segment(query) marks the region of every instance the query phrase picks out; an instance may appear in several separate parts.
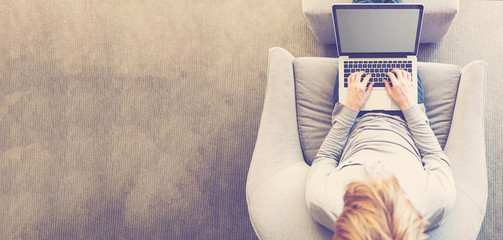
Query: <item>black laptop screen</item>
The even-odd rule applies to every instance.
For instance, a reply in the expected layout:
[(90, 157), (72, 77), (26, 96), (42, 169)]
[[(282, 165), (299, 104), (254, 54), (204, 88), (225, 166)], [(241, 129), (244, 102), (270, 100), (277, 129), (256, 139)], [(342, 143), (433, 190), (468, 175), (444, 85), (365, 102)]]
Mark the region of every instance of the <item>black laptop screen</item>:
[(359, 4), (361, 6), (340, 6), (334, 5), (333, 14), (337, 40), (339, 53), (341, 55), (362, 55), (366, 56), (379, 55), (416, 55), (419, 41), (420, 29), (422, 18), (422, 5), (382, 6)]

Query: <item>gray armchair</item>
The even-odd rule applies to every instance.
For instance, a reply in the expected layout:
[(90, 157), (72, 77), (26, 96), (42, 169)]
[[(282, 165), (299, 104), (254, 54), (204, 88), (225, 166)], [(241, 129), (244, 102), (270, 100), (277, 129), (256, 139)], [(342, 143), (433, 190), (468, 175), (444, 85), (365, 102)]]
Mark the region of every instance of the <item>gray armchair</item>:
[[(257, 236), (261, 239), (329, 239), (333, 233), (314, 222), (309, 213), (305, 201), (305, 183), (309, 166), (306, 161), (313, 157), (330, 127), (331, 100), (337, 67), (337, 58), (296, 58), (284, 49), (272, 47), (269, 51), (269, 58), (266, 95), (255, 148), (251, 162), (246, 185), (246, 194), (250, 219)], [(487, 178), (483, 116), (484, 110), (483, 96), (487, 64), (481, 61), (475, 61), (462, 68), (456, 65), (429, 63), (419, 63), (418, 68), (425, 89), (425, 104), (430, 123), (442, 147), (451, 160), (453, 172), (457, 188), (457, 198), (453, 209), (443, 225), (428, 232), (430, 239), (476, 239), (485, 214), (487, 195)]]

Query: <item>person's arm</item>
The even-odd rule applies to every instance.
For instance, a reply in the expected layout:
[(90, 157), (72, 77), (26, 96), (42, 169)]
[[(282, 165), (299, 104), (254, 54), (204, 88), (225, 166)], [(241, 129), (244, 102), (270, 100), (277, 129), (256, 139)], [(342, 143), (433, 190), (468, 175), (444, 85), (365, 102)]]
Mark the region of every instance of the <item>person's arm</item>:
[(429, 124), (429, 121), (426, 115), (419, 107), (419, 105), (414, 105), (416, 106), (411, 107), (403, 112), (409, 130), (412, 135), (414, 142), (420, 153), (426, 168), (426, 162), (423, 160), (427, 160), (433, 157), (441, 161), (446, 165), (450, 167), (450, 163), (447, 157), (441, 148), (440, 145)]
[(329, 183), (327, 180), (338, 165), (339, 161), (341, 155), (352, 127), (359, 112), (337, 102), (334, 108), (333, 113), (333, 125), (331, 129), (322, 144), (309, 170), (306, 183), (306, 189), (305, 198), (308, 209), (315, 222), (319, 223), (333, 231), (333, 224), (336, 218), (335, 214), (330, 210), (329, 206), (335, 189), (327, 189)]
[(333, 230), (333, 226), (336, 216), (328, 208), (330, 195), (334, 189), (327, 192), (327, 179), (330, 174), (337, 166), (351, 129), (354, 124), (359, 111), (367, 99), (372, 89), (372, 83), (367, 89), (366, 85), (369, 81), (370, 75), (363, 80), (365, 81), (360, 81), (363, 72), (351, 74), (350, 76), (348, 94), (346, 105), (340, 103), (336, 103), (332, 114), (332, 127), (322, 144), (308, 173), (306, 185), (306, 202), (309, 211), (315, 221), (323, 225), (329, 229)]
[(361, 79), (364, 72), (360, 72), (352, 73), (348, 78), (348, 95), (346, 105), (339, 103), (335, 104), (332, 114), (332, 127), (321, 146), (312, 165), (321, 159), (331, 159), (337, 165), (350, 130), (361, 108), (365, 103), (370, 95), (374, 83), (372, 83), (367, 87), (371, 76), (369, 73), (362, 81)]
[(323, 159), (329, 160), (337, 166), (344, 147), (345, 145), (351, 128), (354, 124), (356, 118), (359, 112), (352, 109), (340, 103), (336, 103), (332, 115), (332, 122), (333, 124), (331, 129), (325, 138), (313, 162), (313, 166)]
[(424, 212), (424, 218), (428, 219), (429, 223), (426, 229), (431, 229), (443, 223), (453, 206), (456, 198), (456, 188), (449, 159), (440, 146), (437, 139), (429, 125), (428, 119), (425, 113), (416, 105), (404, 111), (403, 111), (409, 130), (411, 133), (415, 144), (421, 155), (423, 166), (425, 173), (425, 192), (424, 203), (428, 206)]
[(416, 103), (411, 94), (412, 88), (409, 83), (411, 78), (410, 73), (399, 70), (393, 70), (396, 76), (389, 72), (388, 75), (393, 83), (393, 88), (385, 80), (385, 85), (389, 95), (401, 108), (407, 123), (408, 128), (411, 134), (415, 144), (419, 151), (422, 159), (423, 167), (425, 171), (425, 203), (428, 207), (423, 217), (431, 221), (427, 228), (430, 229), (437, 226), (443, 222), (454, 204), (456, 192), (456, 189), (449, 159), (441, 148), (429, 124), (427, 116)]
[(450, 168), (449, 160), (441, 148), (430, 126), (426, 114), (421, 110), (417, 104), (417, 100), (413, 98), (412, 92), (412, 88), (410, 84), (411, 80), (411, 74), (405, 71), (394, 69), (391, 73), (387, 73), (394, 87), (390, 86), (387, 80), (384, 81), (386, 89), (389, 95), (397, 104), (401, 108), (416, 146), (420, 152), (426, 170), (428, 170), (427, 166), (431, 163), (430, 159), (435, 159), (435, 162), (441, 162)]

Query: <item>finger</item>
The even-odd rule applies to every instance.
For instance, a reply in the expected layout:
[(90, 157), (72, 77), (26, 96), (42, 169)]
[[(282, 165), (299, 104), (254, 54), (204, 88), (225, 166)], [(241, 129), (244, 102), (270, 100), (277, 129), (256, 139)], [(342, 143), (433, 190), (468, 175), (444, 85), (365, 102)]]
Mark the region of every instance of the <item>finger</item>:
[(364, 79), (363, 81), (363, 85), (366, 87), (371, 77), (371, 74), (367, 74)]
[(396, 74), (396, 78), (398, 81), (402, 81), (404, 79), (404, 75), (403, 75), (405, 71), (404, 71), (400, 69), (394, 69), (390, 71), (394, 72)]
[(400, 82), (402, 82), (406, 80), (407, 80), (407, 71), (403, 70), (399, 69), (401, 70), (398, 70), (400, 74), (400, 78), (398, 78)]
[(375, 83), (373, 81), (372, 84), (371, 82), (367, 88), (365, 94), (367, 99), (369, 97)]
[(404, 79), (404, 71), (400, 69), (398, 69), (397, 72), (397, 77), (398, 75), (397, 79), (400, 79), (398, 80), (403, 79)]
[(350, 83), (354, 82), (354, 81), (356, 74), (357, 73), (352, 73), (348, 79), (348, 83)]
[(399, 82), (396, 78), (394, 73), (390, 72), (386, 73), (387, 77), (388, 76), (391, 81), (391, 82), (394, 86), (398, 84), (399, 84)]
[(402, 70), (402, 73), (404, 80), (408, 79), (407, 74), (408, 76), (408, 72), (404, 70)]
[(392, 93), (392, 89), (388, 81), (387, 80), (383, 80), (385, 87), (386, 90), (389, 96), (390, 95), (391, 97)]
[(360, 72), (357, 72), (355, 80), (358, 80), (356, 81), (361, 82), (361, 78), (363, 74), (363, 71), (358, 71)]
[(354, 74), (353, 72), (353, 77), (352, 81), (355, 82), (356, 82), (357, 78), (358, 79), (360, 78), (358, 76), (359, 72), (355, 72)]
[(406, 78), (410, 81), (408, 82), (412, 81), (411, 77), (411, 73), (409, 72), (407, 72), (407, 77)]
[(399, 82), (400, 81), (404, 78), (403, 77), (401, 70), (397, 69), (392, 69), (394, 70), (390, 71), (396, 74), (396, 78)]

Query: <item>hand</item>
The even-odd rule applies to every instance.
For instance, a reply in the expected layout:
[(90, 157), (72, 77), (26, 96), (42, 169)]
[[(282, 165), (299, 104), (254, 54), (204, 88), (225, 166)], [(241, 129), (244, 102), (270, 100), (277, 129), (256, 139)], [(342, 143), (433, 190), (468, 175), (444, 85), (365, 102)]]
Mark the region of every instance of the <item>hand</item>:
[(406, 110), (413, 106), (417, 104), (417, 99), (413, 99), (413, 92), (411, 84), (411, 74), (403, 70), (393, 69), (392, 71), (387, 73), (387, 75), (391, 80), (393, 87), (390, 86), (388, 80), (384, 80), (385, 87), (389, 96), (390, 96), (393, 101), (395, 101), (402, 111)]
[(361, 82), (361, 77), (365, 73), (361, 71), (357, 72), (351, 74), (348, 78), (348, 94), (346, 104), (348, 107), (354, 110), (359, 111), (365, 103), (369, 97), (372, 90), (374, 83), (372, 82), (367, 88), (367, 85), (371, 76), (370, 74), (367, 74), (365, 78)]

